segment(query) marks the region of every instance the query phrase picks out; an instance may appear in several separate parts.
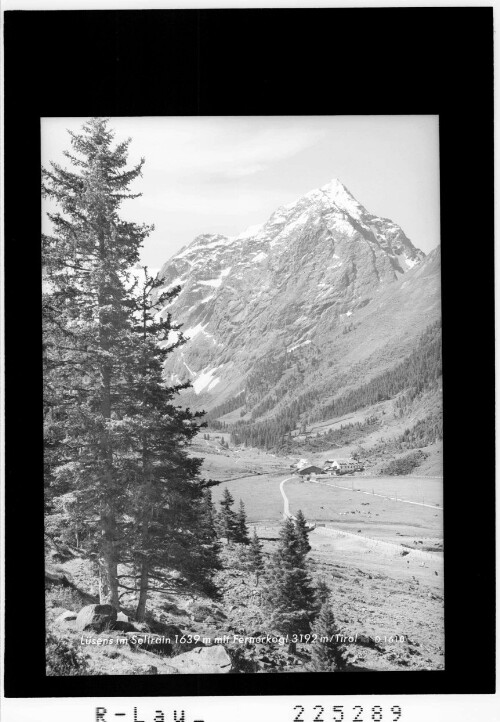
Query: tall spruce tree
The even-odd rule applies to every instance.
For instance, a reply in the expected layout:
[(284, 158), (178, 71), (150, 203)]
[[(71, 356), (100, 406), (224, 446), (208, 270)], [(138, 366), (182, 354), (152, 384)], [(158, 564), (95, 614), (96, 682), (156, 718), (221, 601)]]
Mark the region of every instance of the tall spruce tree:
[[(144, 268), (144, 277), (136, 286), (133, 307), (134, 320), (132, 342), (120, 402), (120, 425), (131, 447), (123, 460), (123, 477), (129, 479), (131, 517), (135, 521), (130, 526), (130, 543), (124, 546), (129, 551), (127, 559), (133, 563), (134, 573), (126, 576), (140, 589), (136, 615), (140, 621), (144, 618), (148, 593), (160, 580), (163, 587), (174, 584), (168, 570), (175, 570), (194, 587), (211, 589), (211, 574), (217, 566), (215, 545), (207, 543), (206, 526), (203, 516), (205, 502), (204, 491), (205, 483), (198, 478), (201, 460), (188, 456), (188, 445), (200, 428), (197, 420), (200, 414), (172, 405), (175, 395), (189, 384), (169, 386), (163, 380), (163, 363), (166, 356), (185, 341), (165, 308), (178, 293), (178, 287), (167, 293), (158, 292), (164, 282), (152, 278)], [(172, 334), (176, 340), (169, 343)]]
[[(297, 532), (297, 528), (292, 519), (286, 517), (281, 528), (278, 548), (273, 557), (273, 580), (269, 592), (269, 601), (272, 607), (272, 622), (282, 634), (295, 635), (308, 633), (316, 611), (315, 597), (311, 579), (306, 566), (306, 554), (302, 539)], [(289, 645), (290, 652), (295, 653), (296, 643), (292, 640)]]
[[(113, 134), (104, 119), (93, 119), (84, 125), (81, 134), (71, 134), (74, 155), (66, 154), (74, 169), (69, 171), (55, 164), (43, 173), (45, 193), (59, 204), (60, 212), (49, 214), (55, 231), (42, 239), (45, 276), (44, 309), (44, 382), (47, 478), (49, 505), (53, 497), (70, 491), (77, 503), (80, 524), (85, 520), (86, 551), (96, 559), (99, 571), (100, 602), (119, 606), (119, 587), (138, 593), (138, 616), (143, 618), (150, 582), (169, 579), (166, 569), (176, 569), (193, 584), (207, 582), (217, 564), (216, 551), (208, 541), (202, 524), (205, 484), (198, 479), (200, 460), (188, 457), (187, 445), (199, 428), (196, 415), (173, 404), (173, 398), (185, 385), (168, 387), (161, 376), (164, 357), (184, 340), (168, 314), (157, 312), (177, 294), (178, 288), (165, 295), (158, 290), (161, 283), (145, 273), (141, 286), (131, 280), (130, 267), (137, 263), (140, 246), (151, 228), (120, 220), (117, 210), (124, 199), (137, 197), (128, 192), (129, 185), (140, 174), (143, 161), (131, 170), (125, 170), (128, 141), (112, 148)], [(126, 564), (126, 571), (118, 570), (118, 562)], [(177, 339), (169, 342), (172, 330)]]
[(118, 606), (118, 553), (121, 532), (119, 522), (124, 506), (125, 485), (115, 470), (114, 455), (116, 441), (113, 426), (116, 402), (124, 357), (129, 348), (130, 316), (126, 303), (129, 296), (126, 287), (129, 268), (138, 261), (139, 248), (152, 228), (121, 220), (117, 212), (123, 200), (135, 197), (128, 188), (141, 173), (143, 162), (126, 171), (128, 140), (112, 148), (113, 134), (105, 120), (94, 118), (83, 126), (81, 134), (70, 133), (74, 155), (65, 152), (74, 169), (68, 171), (55, 163), (43, 171), (43, 192), (58, 205), (60, 211), (48, 214), (54, 229), (53, 234), (43, 236), (43, 261), (46, 279), (44, 334), (47, 445), (57, 448), (57, 461), (51, 456), (52, 476), (77, 491), (80, 505), (88, 510), (89, 522), (94, 528), (94, 552), (99, 566), (100, 600)]

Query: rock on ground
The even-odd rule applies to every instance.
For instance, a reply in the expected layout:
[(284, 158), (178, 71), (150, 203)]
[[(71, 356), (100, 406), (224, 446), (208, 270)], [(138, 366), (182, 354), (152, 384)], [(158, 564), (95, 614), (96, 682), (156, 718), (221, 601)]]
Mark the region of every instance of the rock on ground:
[(63, 612), (56, 618), (55, 622), (58, 623), (64, 623), (72, 621), (77, 619), (77, 614), (78, 613), (67, 610)]
[(205, 674), (218, 674), (229, 673), (232, 669), (232, 664), (231, 659), (223, 646), (219, 645), (208, 647), (199, 647), (178, 656), (171, 658), (170, 663), (178, 669), (179, 673), (184, 674), (200, 673)]
[(107, 626), (116, 621), (117, 617), (117, 611), (113, 606), (106, 604), (103, 605), (95, 604), (85, 606), (81, 609), (76, 618), (75, 625), (75, 629), (82, 631), (86, 629), (93, 629), (97, 631), (101, 631)]

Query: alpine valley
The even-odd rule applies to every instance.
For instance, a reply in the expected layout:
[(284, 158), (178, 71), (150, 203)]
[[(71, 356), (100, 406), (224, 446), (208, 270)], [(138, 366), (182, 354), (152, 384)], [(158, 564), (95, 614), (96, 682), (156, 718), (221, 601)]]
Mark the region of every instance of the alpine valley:
[[(440, 270), (439, 248), (425, 256), (393, 221), (370, 214), (339, 181), (335, 180), (279, 209), (263, 224), (234, 237), (203, 234), (165, 263), (158, 274), (164, 290), (181, 289), (173, 301), (158, 312), (181, 325), (186, 342), (168, 353), (164, 374), (166, 383), (191, 382), (177, 399), (182, 412), (205, 410), (206, 425), (193, 435), (188, 454), (200, 460), (203, 481), (210, 490), (201, 524), (215, 518), (219, 564), (213, 576), (213, 593), (193, 588), (178, 568), (177, 548), (192, 551), (196, 536), (177, 521), (176, 495), (171, 513), (180, 536), (161, 544), (171, 557), (149, 591), (147, 618), (141, 623), (136, 615), (137, 593), (127, 585), (120, 599), (121, 613), (102, 634), (81, 634), (100, 600), (95, 566), (64, 526), (74, 503), (70, 493), (58, 498), (46, 519), (48, 659), (56, 658), (67, 638), (84, 654), (85, 674), (104, 675), (266, 673), (325, 670), (313, 655), (323, 654), (323, 631), (315, 648), (306, 637), (284, 635), (274, 616), (274, 590), (282, 568), (286, 571), (282, 609), (294, 609), (297, 589), (325, 593), (335, 618), (323, 627), (338, 630), (342, 641), (334, 645), (344, 661), (328, 671), (367, 671), (440, 670), (444, 668), (444, 551), (443, 528)], [(308, 559), (282, 562), (282, 548), (293, 554), (305, 537)], [(235, 530), (245, 527), (245, 518), (253, 532), (251, 545), (236, 541)], [(122, 564), (119, 571), (127, 581), (135, 568)], [(169, 346), (178, 340), (178, 329), (161, 342)], [(297, 536), (301, 517), (305, 536)]]
[(192, 388), (184, 392), (183, 403), (206, 411), (209, 427), (229, 433), (233, 443), (289, 453), (320, 452), (341, 448), (350, 455), (357, 450), (369, 466), (377, 467), (413, 449), (429, 448), (417, 462), (421, 465), (430, 451), (430, 470), (440, 474), (441, 405), (440, 248), (426, 255), (416, 248), (396, 223), (368, 212), (337, 179), (276, 210), (264, 224), (252, 227), (235, 237), (200, 235), (164, 264), (159, 273), (166, 291), (180, 285), (180, 294), (161, 314), (171, 313), (188, 341), (171, 355), (165, 370), (167, 381), (191, 381)]

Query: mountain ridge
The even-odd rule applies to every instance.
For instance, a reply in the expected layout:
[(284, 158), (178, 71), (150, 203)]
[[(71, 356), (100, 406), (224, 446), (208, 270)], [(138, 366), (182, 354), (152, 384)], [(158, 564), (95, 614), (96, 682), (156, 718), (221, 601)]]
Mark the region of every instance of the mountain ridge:
[[(409, 352), (419, 333), (440, 315), (440, 251), (436, 248), (427, 256), (415, 247), (396, 223), (369, 213), (337, 178), (277, 209), (266, 222), (230, 238), (221, 234), (200, 234), (162, 266), (159, 276), (164, 282), (163, 291), (181, 285), (181, 294), (160, 313), (172, 313), (188, 342), (174, 353), (164, 369), (168, 381), (191, 381), (193, 389), (185, 393), (188, 404), (209, 410), (245, 391), (246, 408), (261, 402), (276, 387), (288, 383), (290, 396), (297, 392), (299, 376), (301, 388), (332, 386), (337, 392), (362, 378), (369, 378)], [(247, 391), (248, 382), (263, 366), (269, 374), (273, 357), (287, 355), (280, 378), (273, 378), (251, 397)], [(304, 366), (300, 373), (291, 372), (292, 362)]]

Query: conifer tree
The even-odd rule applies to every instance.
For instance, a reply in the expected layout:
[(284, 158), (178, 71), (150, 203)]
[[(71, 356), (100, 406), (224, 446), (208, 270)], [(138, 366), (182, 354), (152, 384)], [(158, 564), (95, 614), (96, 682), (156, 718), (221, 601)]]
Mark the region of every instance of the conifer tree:
[(210, 488), (206, 488), (203, 493), (200, 522), (200, 535), (202, 542), (202, 573), (197, 583), (202, 590), (210, 594), (216, 594), (217, 591), (213, 583), (212, 576), (213, 572), (221, 568), (220, 554), (221, 546), (218, 538), (217, 527), (217, 515)]
[[(316, 611), (315, 597), (311, 579), (306, 567), (306, 553), (304, 549), (303, 541), (297, 532), (296, 524), (289, 518), (285, 518), (280, 533), (280, 540), (278, 548), (273, 558), (273, 581), (269, 591), (269, 601), (272, 607), (272, 621), (281, 633), (291, 635), (309, 632), (311, 623)], [(290, 652), (294, 652), (297, 644), (291, 640), (289, 647)]]
[(124, 486), (114, 466), (114, 434), (115, 406), (122, 363), (128, 348), (127, 337), (130, 331), (130, 315), (127, 309), (128, 294), (126, 288), (129, 268), (138, 261), (139, 248), (152, 228), (121, 220), (117, 212), (123, 200), (137, 197), (129, 192), (129, 186), (141, 173), (143, 162), (126, 171), (128, 140), (112, 148), (113, 136), (105, 120), (94, 118), (83, 126), (81, 134), (70, 133), (74, 155), (65, 152), (74, 169), (66, 170), (54, 163), (43, 171), (43, 192), (59, 205), (60, 211), (48, 214), (54, 229), (53, 235), (43, 237), (43, 260), (47, 285), (44, 325), (44, 336), (47, 445), (57, 445), (57, 462), (51, 473), (59, 484), (68, 484), (77, 490), (80, 504), (88, 509), (93, 528), (94, 552), (99, 568), (100, 600), (118, 606), (117, 570), (121, 532), (119, 522), (124, 506)]
[(325, 602), (329, 600), (331, 591), (330, 588), (327, 584), (324, 579), (320, 579), (316, 586), (315, 593), (319, 610)]
[[(143, 620), (151, 581), (161, 581), (164, 588), (173, 582), (165, 570), (177, 570), (193, 586), (202, 588), (211, 587), (211, 574), (216, 567), (215, 550), (207, 543), (205, 521), (203, 517), (205, 500), (203, 492), (204, 484), (198, 477), (201, 460), (188, 456), (188, 445), (200, 428), (197, 419), (201, 414), (174, 406), (172, 402), (176, 394), (188, 385), (166, 386), (162, 374), (164, 358), (185, 341), (177, 325), (172, 324), (170, 313), (163, 316), (162, 309), (178, 294), (178, 287), (167, 293), (157, 292), (164, 282), (152, 278), (144, 268), (144, 277), (135, 289), (133, 334), (119, 407), (121, 429), (131, 447), (123, 462), (123, 478), (129, 478), (131, 515), (134, 521), (130, 529), (130, 542), (126, 547), (135, 570), (132, 578), (139, 591), (136, 618)], [(172, 330), (176, 340), (169, 344)]]
[(248, 551), (248, 560), (250, 569), (256, 574), (256, 584), (258, 585), (260, 577), (264, 571), (264, 563), (262, 553), (262, 545), (257, 534), (255, 527), (254, 527)]
[(217, 521), (217, 515), (210, 488), (208, 488), (204, 491), (203, 498), (203, 517), (208, 540), (215, 541), (217, 540), (217, 531), (216, 527)]
[(246, 545), (250, 543), (247, 524), (246, 519), (246, 513), (244, 503), (242, 499), (240, 499), (238, 512), (236, 516), (235, 525), (234, 538), (237, 543), (244, 544)]
[[(143, 161), (130, 171), (125, 170), (128, 141), (113, 148), (113, 134), (104, 119), (93, 119), (84, 125), (81, 134), (71, 134), (74, 154), (65, 154), (74, 167), (70, 172), (53, 163), (44, 173), (44, 192), (59, 204), (62, 212), (49, 214), (54, 227), (53, 235), (43, 237), (43, 258), (46, 281), (44, 296), (44, 381), (47, 485), (49, 498), (71, 491), (76, 499), (80, 526), (84, 518), (86, 551), (98, 561), (100, 601), (119, 607), (119, 588), (138, 592), (137, 617), (143, 617), (151, 582), (169, 582), (168, 570), (176, 570), (193, 585), (210, 585), (212, 571), (217, 567), (217, 554), (203, 523), (204, 483), (198, 477), (201, 460), (189, 457), (187, 445), (199, 429), (198, 415), (174, 405), (174, 396), (188, 384), (167, 387), (162, 377), (163, 358), (185, 340), (164, 307), (179, 291), (178, 287), (164, 295), (158, 290), (162, 283), (145, 272), (143, 284), (131, 281), (130, 268), (137, 263), (140, 246), (151, 229), (121, 220), (117, 213), (122, 200), (136, 197), (128, 192), (129, 184), (140, 175)], [(130, 572), (118, 575), (118, 563), (126, 563)]]
[(311, 655), (311, 671), (321, 672), (342, 671), (346, 668), (345, 646), (339, 638), (341, 634), (337, 626), (329, 601), (327, 599), (323, 604), (313, 626), (312, 631), (317, 638), (313, 641)]
[(304, 556), (308, 554), (311, 549), (309, 542), (308, 537), (310, 531), (307, 524), (303, 511), (299, 509), (296, 514), (294, 520), (297, 534), (301, 547)]
[(237, 522), (236, 515), (232, 507), (234, 503), (234, 499), (229, 491), (230, 490), (226, 487), (223, 492), (223, 496), (219, 503), (221, 508), (219, 518), (220, 527), (222, 536), (226, 537), (229, 543), (235, 539)]

